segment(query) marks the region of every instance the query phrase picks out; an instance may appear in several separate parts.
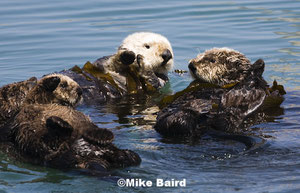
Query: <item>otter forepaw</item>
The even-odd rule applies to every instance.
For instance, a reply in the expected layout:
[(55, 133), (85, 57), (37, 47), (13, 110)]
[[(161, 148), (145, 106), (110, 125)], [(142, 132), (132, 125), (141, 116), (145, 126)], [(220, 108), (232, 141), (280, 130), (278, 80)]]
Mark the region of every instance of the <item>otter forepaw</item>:
[(135, 57), (136, 57), (134, 52), (130, 51), (126, 51), (128, 50), (125, 51), (120, 54), (120, 62), (121, 60), (122, 64), (127, 65), (129, 65), (133, 63), (135, 59)]
[(70, 124), (59, 117), (55, 116), (50, 116), (46, 121), (46, 126), (48, 129), (50, 135), (61, 136), (71, 136), (73, 129), (73, 128)]
[(42, 84), (45, 89), (50, 92), (54, 91), (56, 89), (60, 82), (61, 81), (59, 77), (55, 76), (51, 77), (50, 77), (43, 80)]

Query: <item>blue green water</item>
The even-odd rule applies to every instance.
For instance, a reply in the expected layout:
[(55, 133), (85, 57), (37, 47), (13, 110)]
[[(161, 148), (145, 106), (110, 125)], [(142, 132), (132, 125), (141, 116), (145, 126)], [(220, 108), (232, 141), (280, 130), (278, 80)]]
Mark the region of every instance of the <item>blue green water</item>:
[[(264, 76), (268, 83), (275, 79), (289, 90), (285, 101), (282, 105), (283, 113), (276, 116), (274, 121), (256, 126), (263, 134), (271, 136), (263, 147), (253, 152), (244, 152), (242, 146), (233, 142), (205, 140), (195, 144), (172, 144), (162, 139), (152, 128), (154, 121), (150, 114), (156, 109), (145, 110), (137, 105), (128, 109), (128, 104), (120, 104), (117, 108), (109, 106), (81, 109), (93, 119), (99, 126), (111, 129), (115, 135), (115, 142), (119, 147), (131, 149), (139, 153), (143, 161), (140, 166), (110, 171), (112, 176), (128, 178), (139, 178), (153, 181), (157, 178), (187, 180), (187, 188), (119, 188), (114, 177), (96, 177), (83, 175), (73, 171), (68, 172), (17, 162), (0, 153), (0, 192), (171, 192), (300, 192), (300, 96), (300, 0), (224, 1), (185, 1), (131, 0), (99, 1), (93, 0), (77, 1), (55, 0), (48, 1), (28, 0), (0, 0), (0, 86), (34, 76), (41, 76), (48, 73), (70, 68), (74, 65), (82, 66), (88, 60), (93, 61), (101, 56), (113, 54), (120, 43), (128, 34), (139, 31), (150, 31), (162, 34), (170, 40), (174, 49), (176, 69), (187, 69), (187, 61), (208, 48), (225, 46), (239, 50), (253, 61), (259, 58), (264, 58), (266, 65)], [(179, 76), (171, 73), (171, 89), (175, 92), (186, 87), (191, 80), (190, 75)]]

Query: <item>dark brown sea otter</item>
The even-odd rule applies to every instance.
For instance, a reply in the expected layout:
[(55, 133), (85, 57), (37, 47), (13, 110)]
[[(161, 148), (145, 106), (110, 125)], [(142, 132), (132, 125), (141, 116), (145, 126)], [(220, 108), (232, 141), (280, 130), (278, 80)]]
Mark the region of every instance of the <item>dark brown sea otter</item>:
[[(190, 86), (183, 91), (179, 92), (172, 96), (165, 97), (162, 101), (162, 105), (167, 106), (159, 112), (156, 125), (154, 126), (157, 131), (164, 136), (200, 136), (204, 133), (211, 130), (216, 130), (233, 134), (242, 132), (245, 125), (245, 120), (254, 115), (262, 109), (271, 106), (278, 106), (282, 103), (285, 92), (282, 87), (275, 82), (271, 89), (262, 76), (264, 69), (264, 62), (261, 58), (252, 64), (244, 55), (237, 51), (227, 48), (214, 48), (199, 55), (190, 61), (189, 66), (190, 73), (196, 80), (190, 84)], [(255, 120), (252, 120), (252, 124), (255, 124)]]
[[(97, 127), (89, 118), (82, 113), (74, 109), (74, 108), (82, 98), (82, 91), (77, 83), (67, 76), (59, 74), (48, 75), (37, 81), (34, 81), (35, 85), (29, 91), (26, 86), (26, 97), (16, 98), (11, 96), (7, 98), (6, 102), (14, 100), (20, 105), (16, 106), (14, 115), (5, 121), (5, 124), (0, 129), (0, 146), (1, 150), (16, 158), (27, 162), (49, 166), (63, 169), (66, 168), (83, 168), (92, 169), (95, 167), (102, 170), (118, 167), (130, 166), (139, 164), (141, 160), (137, 154), (129, 150), (123, 150), (118, 148), (112, 144), (113, 138), (113, 134), (111, 131)], [(18, 85), (18, 89), (22, 90), (25, 82), (10, 85), (13, 87)]]
[(54, 104), (25, 104), (13, 120), (6, 125), (10, 132), (7, 139), (1, 143), (6, 143), (5, 149), (7, 146), (7, 142), (11, 144), (10, 148), (13, 149), (13, 153), (18, 154), (21, 160), (36, 164), (63, 169), (93, 169), (95, 166), (102, 171), (113, 168), (126, 167), (140, 164), (141, 160), (138, 154), (130, 150), (119, 149), (112, 144), (114, 137), (112, 132), (104, 128), (100, 128), (91, 121), (87, 116), (71, 107)]

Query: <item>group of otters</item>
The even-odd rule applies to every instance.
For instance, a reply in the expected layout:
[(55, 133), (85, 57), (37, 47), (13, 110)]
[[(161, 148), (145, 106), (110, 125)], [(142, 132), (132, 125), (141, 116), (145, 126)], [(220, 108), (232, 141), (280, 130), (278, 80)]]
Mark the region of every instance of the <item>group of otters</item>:
[[(2, 151), (22, 161), (63, 169), (69, 168), (74, 169), (107, 170), (113, 168), (132, 166), (140, 164), (141, 159), (137, 153), (126, 149), (120, 149), (113, 144), (114, 135), (109, 129), (100, 128), (85, 115), (76, 109), (77, 104), (97, 104), (120, 98), (127, 95), (151, 95), (158, 92), (168, 81), (168, 72), (172, 69), (174, 56), (172, 48), (168, 40), (160, 34), (145, 32), (139, 32), (132, 34), (125, 38), (115, 54), (103, 57), (92, 63), (88, 62), (82, 67), (76, 66), (70, 69), (47, 75), (39, 79), (34, 77), (27, 80), (6, 85), (0, 88), (0, 146)], [(245, 123), (248, 118), (254, 116), (268, 108), (279, 105), (283, 102), (284, 89), (274, 81), (273, 86), (269, 86), (262, 76), (264, 69), (264, 61), (260, 59), (253, 63), (240, 52), (227, 48), (213, 48), (200, 54), (195, 58), (190, 60), (188, 66), (190, 73), (195, 80), (184, 90), (163, 98), (160, 103), (160, 107), (154, 129), (164, 137), (183, 137), (200, 138), (205, 133), (212, 131), (225, 133), (229, 136), (242, 136), (243, 128), (247, 127)], [(263, 116), (262, 112), (259, 116)]]

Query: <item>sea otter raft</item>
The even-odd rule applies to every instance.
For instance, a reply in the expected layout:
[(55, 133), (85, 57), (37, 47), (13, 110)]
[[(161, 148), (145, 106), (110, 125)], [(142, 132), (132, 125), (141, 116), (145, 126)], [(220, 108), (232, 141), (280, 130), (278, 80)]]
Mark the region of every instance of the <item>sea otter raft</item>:
[[(214, 48), (200, 54), (195, 58), (191, 60), (188, 66), (191, 74), (195, 79), (186, 89), (175, 94), (164, 98), (161, 102), (162, 109), (158, 114), (156, 123), (154, 127), (157, 132), (164, 136), (178, 137), (183, 136), (201, 136), (208, 131), (215, 130), (228, 133), (239, 133), (243, 132), (244, 121), (249, 117), (271, 106), (278, 106), (282, 103), (285, 92), (282, 87), (275, 80), (272, 87), (269, 87), (262, 76), (265, 64), (263, 60), (259, 59), (253, 63), (241, 53), (235, 50), (227, 48)], [(253, 124), (256, 124), (254, 119)]]

